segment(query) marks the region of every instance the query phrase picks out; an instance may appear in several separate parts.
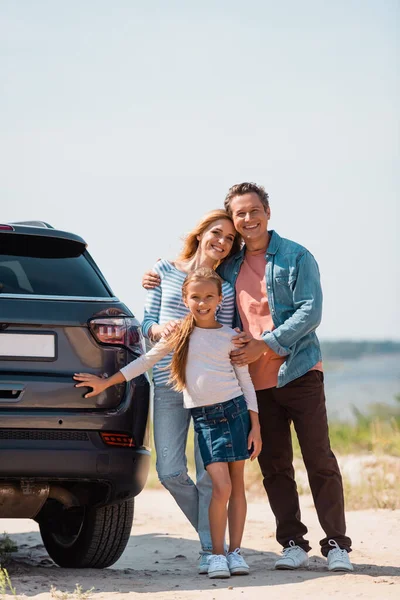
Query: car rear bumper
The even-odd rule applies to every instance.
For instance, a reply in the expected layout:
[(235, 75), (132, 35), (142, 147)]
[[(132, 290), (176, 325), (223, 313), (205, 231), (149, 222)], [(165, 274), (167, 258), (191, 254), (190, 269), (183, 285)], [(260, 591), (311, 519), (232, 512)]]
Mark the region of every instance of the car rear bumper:
[(150, 450), (144, 447), (138, 448), (122, 448), (108, 447), (101, 442), (98, 432), (88, 432), (88, 439), (84, 441), (45, 441), (19, 440), (12, 443), (8, 440), (0, 440), (0, 482), (24, 480), (59, 483), (66, 482), (103, 484), (107, 492), (102, 499), (102, 503), (107, 504), (133, 497), (141, 492), (146, 482), (150, 464)]

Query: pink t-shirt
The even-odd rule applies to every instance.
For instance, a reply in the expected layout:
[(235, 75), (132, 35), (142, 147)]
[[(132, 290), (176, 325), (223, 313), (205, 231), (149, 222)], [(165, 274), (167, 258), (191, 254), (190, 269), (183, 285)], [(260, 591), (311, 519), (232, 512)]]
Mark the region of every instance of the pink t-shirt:
[[(252, 252), (247, 250), (237, 279), (235, 288), (238, 308), (244, 331), (251, 334), (256, 339), (261, 339), (263, 331), (272, 331), (274, 326), (269, 306), (265, 278), (266, 259), (264, 250)], [(249, 364), (249, 371), (256, 391), (277, 386), (279, 369), (285, 359), (269, 349), (256, 361)], [(312, 369), (322, 370), (322, 363), (318, 362)]]

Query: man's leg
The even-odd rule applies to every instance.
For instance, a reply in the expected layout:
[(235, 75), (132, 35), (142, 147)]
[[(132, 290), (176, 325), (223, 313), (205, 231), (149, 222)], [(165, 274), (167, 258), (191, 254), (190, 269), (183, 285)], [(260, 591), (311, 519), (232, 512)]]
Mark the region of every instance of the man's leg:
[(351, 548), (351, 539), (345, 535), (346, 529), (342, 480), (339, 467), (330, 445), (323, 380), (323, 372), (313, 370), (283, 387), (286, 391), (285, 402), (289, 414), (293, 421), (299, 441), (319, 521), (326, 535), (320, 542), (322, 553), (325, 557), (332, 548), (328, 540), (336, 542), (339, 547), (349, 552)]
[(307, 552), (310, 548), (308, 541), (304, 539), (307, 529), (301, 520), (299, 501), (292, 462), (293, 454), (289, 418), (287, 412), (281, 402), (284, 398), (283, 388), (273, 388), (265, 390), (257, 391), (257, 396), (262, 439), (263, 443), (262, 450), (258, 458), (263, 477), (263, 483), (269, 499), (270, 505), (276, 519), (277, 528), (276, 537), (278, 542), (285, 548), (289, 547), (290, 541)]

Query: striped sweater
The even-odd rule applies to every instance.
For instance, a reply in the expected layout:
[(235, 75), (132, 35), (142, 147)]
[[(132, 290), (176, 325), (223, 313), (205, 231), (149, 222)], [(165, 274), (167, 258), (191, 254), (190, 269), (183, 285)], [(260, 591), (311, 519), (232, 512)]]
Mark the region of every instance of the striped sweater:
[[(142, 331), (147, 338), (151, 326), (155, 324), (163, 324), (169, 321), (184, 318), (189, 312), (182, 299), (182, 286), (187, 274), (177, 269), (170, 261), (163, 259), (156, 263), (153, 269), (161, 278), (161, 285), (147, 292)], [(234, 290), (228, 282), (224, 281), (222, 287), (223, 300), (220, 307), (217, 311), (217, 319), (221, 324), (232, 327), (234, 312)], [(170, 354), (160, 360), (153, 368), (153, 380), (156, 385), (167, 385), (170, 373), (169, 367), (172, 355)]]

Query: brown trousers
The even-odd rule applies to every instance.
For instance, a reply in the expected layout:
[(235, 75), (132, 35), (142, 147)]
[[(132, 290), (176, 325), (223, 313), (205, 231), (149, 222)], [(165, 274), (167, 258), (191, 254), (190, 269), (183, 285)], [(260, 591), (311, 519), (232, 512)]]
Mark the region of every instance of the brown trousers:
[(335, 540), (340, 547), (350, 551), (351, 541), (345, 534), (346, 530), (342, 479), (337, 461), (330, 446), (324, 391), (324, 377), (322, 372), (316, 370), (309, 372), (281, 388), (273, 388), (257, 391), (257, 396), (263, 445), (261, 453), (258, 458), (263, 477), (263, 482), (277, 524), (276, 539), (284, 547), (288, 547), (291, 539), (306, 551), (312, 549), (304, 537), (308, 530), (301, 520), (298, 493), (294, 476), (292, 443), (289, 422), (293, 422), (298, 438), (320, 524), (326, 535), (320, 542), (322, 555), (326, 556), (332, 548), (328, 543), (330, 539)]

